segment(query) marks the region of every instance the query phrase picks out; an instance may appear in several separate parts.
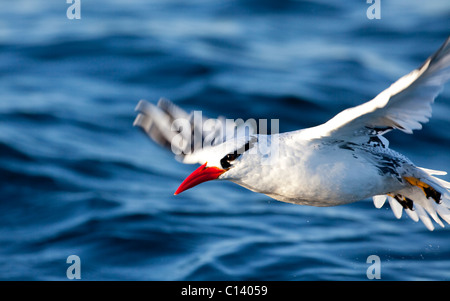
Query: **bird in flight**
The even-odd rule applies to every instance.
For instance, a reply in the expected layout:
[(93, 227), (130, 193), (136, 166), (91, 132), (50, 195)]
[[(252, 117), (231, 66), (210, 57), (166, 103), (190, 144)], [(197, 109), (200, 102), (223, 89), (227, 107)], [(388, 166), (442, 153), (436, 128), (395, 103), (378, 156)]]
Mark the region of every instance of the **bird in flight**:
[[(325, 123), (314, 127), (284, 133), (258, 134), (253, 124), (230, 122), (223, 117), (212, 119), (196, 118), (194, 112), (188, 113), (168, 100), (161, 98), (156, 106), (142, 99), (136, 107), (137, 115), (134, 125), (139, 127), (155, 142), (173, 151), (182, 163), (201, 165), (181, 183), (175, 194), (180, 193), (201, 183), (212, 180), (229, 180), (252, 191), (262, 193), (280, 201), (303, 205), (320, 206), (335, 206), (373, 198), (375, 207), (381, 208), (387, 199), (396, 218), (401, 218), (403, 210), (415, 221), (422, 221), (429, 230), (435, 229), (432, 220), (444, 228), (442, 219), (450, 225), (450, 183), (436, 177), (447, 172), (418, 167), (403, 155), (389, 148), (389, 142), (383, 135), (392, 130), (399, 130), (411, 134), (413, 130), (419, 130), (431, 117), (431, 105), (450, 77), (450, 36), (445, 43), (418, 68), (400, 78), (370, 101), (343, 111)], [(178, 121), (182, 126), (174, 126)]]

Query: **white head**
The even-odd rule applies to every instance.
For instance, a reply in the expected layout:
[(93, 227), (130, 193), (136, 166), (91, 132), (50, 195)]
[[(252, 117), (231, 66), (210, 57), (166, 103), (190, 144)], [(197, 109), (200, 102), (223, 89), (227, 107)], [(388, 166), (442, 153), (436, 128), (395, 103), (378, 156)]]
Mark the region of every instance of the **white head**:
[(247, 165), (245, 162), (249, 155), (256, 154), (256, 152), (251, 151), (259, 139), (255, 136), (247, 137), (233, 138), (221, 144), (210, 147), (199, 151), (197, 156), (201, 156), (203, 164), (188, 176), (181, 184), (175, 193), (176, 195), (201, 183), (212, 180), (219, 179), (232, 179), (238, 175), (243, 167)]

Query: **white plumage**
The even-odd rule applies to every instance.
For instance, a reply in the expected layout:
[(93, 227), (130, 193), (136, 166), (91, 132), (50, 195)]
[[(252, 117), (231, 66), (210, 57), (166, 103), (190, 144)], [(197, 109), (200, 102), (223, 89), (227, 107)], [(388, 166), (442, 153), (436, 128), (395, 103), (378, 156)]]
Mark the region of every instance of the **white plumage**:
[[(212, 119), (202, 118), (199, 124), (194, 117), (164, 98), (156, 106), (142, 100), (136, 108), (139, 112), (134, 124), (141, 127), (151, 139), (175, 152), (182, 163), (199, 163), (203, 165), (182, 183), (176, 193), (186, 190), (202, 182), (214, 179), (229, 180), (256, 192), (263, 193), (277, 200), (303, 205), (322, 206), (331, 206), (349, 203), (372, 197), (376, 208), (381, 208), (387, 199), (396, 218), (401, 218), (403, 210), (415, 221), (421, 220), (429, 230), (434, 230), (433, 221), (443, 227), (443, 220), (450, 224), (450, 183), (436, 177), (447, 173), (418, 167), (407, 158), (389, 148), (389, 144), (383, 134), (395, 128), (407, 133), (420, 129), (431, 116), (431, 105), (443, 86), (450, 78), (450, 38), (420, 67), (399, 79), (372, 100), (341, 112), (324, 124), (291, 132), (271, 135), (258, 135), (254, 126), (247, 124), (227, 123), (223, 117)], [(176, 131), (173, 126), (175, 120), (186, 120), (193, 129), (188, 132)], [(209, 133), (204, 133), (203, 127), (210, 129)], [(205, 148), (206, 139), (209, 143)]]

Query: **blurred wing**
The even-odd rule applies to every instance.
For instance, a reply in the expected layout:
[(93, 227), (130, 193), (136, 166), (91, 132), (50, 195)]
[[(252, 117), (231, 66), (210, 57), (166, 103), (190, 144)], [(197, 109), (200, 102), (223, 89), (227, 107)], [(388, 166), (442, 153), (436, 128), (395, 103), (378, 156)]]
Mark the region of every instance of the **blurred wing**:
[(205, 118), (200, 111), (196, 111), (188, 113), (167, 99), (161, 98), (158, 102), (156, 106), (144, 100), (140, 101), (135, 110), (139, 112), (133, 124), (141, 128), (149, 138), (160, 145), (170, 150), (175, 154), (177, 159), (186, 164), (204, 163), (202, 156), (205, 150), (219, 144), (232, 138), (254, 134), (256, 131), (252, 124), (244, 123), (238, 123), (230, 119), (226, 120), (224, 117), (212, 118)]
[(427, 123), (432, 113), (431, 105), (436, 97), (442, 89), (445, 82), (450, 79), (450, 36), (437, 52), (427, 59), (421, 67), (402, 77), (381, 93), (370, 101), (358, 106), (343, 111), (324, 124), (316, 127), (314, 131), (318, 136), (343, 137), (356, 137), (366, 135), (372, 136), (382, 134), (393, 129), (398, 129), (409, 134), (414, 130), (423, 128), (421, 123)]

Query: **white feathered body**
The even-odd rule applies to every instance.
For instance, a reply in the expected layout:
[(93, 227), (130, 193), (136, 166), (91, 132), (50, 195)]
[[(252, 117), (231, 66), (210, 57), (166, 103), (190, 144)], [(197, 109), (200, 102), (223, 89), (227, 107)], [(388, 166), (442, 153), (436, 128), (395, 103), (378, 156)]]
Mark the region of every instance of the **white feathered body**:
[[(221, 178), (230, 180), (251, 190), (266, 194), (277, 200), (298, 204), (317, 206), (331, 206), (349, 203), (377, 195), (391, 192), (404, 188), (405, 183), (397, 176), (411, 164), (405, 157), (387, 148), (369, 146), (341, 141), (313, 141), (301, 139), (297, 133), (285, 133), (266, 137), (271, 140), (270, 146), (274, 145), (273, 140), (278, 140), (271, 153), (265, 139), (259, 139), (258, 143), (253, 146), (254, 152), (247, 152), (239, 163), (239, 168), (229, 170)], [(384, 166), (379, 162), (380, 158), (391, 159)], [(390, 170), (396, 166), (386, 165), (391, 163), (395, 161), (398, 171)], [(267, 154), (266, 156), (256, 153), (260, 151)], [(393, 174), (388, 174), (389, 170)]]
[[(196, 148), (207, 140), (201, 129), (206, 123), (195, 124), (195, 118), (169, 101), (161, 99), (156, 106), (141, 100), (136, 108), (139, 112), (134, 124), (142, 128), (150, 138), (165, 147), (177, 150), (177, 158), (184, 163), (201, 163), (201, 168), (214, 167), (221, 172), (219, 179), (232, 181), (253, 191), (265, 194), (277, 200), (298, 204), (318, 206), (331, 206), (349, 203), (372, 197), (378, 209), (388, 200), (395, 215), (400, 218), (403, 208), (415, 222), (421, 220), (430, 230), (434, 229), (430, 216), (438, 225), (444, 226), (438, 215), (450, 224), (450, 183), (436, 177), (446, 173), (417, 167), (402, 155), (390, 149), (387, 140), (382, 134), (395, 129), (408, 133), (418, 130), (430, 119), (432, 110), (431, 105), (450, 77), (450, 36), (436, 52), (432, 55), (418, 68), (400, 78), (370, 101), (342, 111), (327, 122), (312, 128), (268, 136), (255, 133), (256, 129), (250, 129), (250, 137), (244, 135), (246, 128), (239, 125), (224, 126), (224, 118), (217, 118), (214, 122), (219, 126), (213, 132), (214, 143), (208, 147)], [(186, 120), (193, 126), (192, 130), (179, 133), (173, 130), (173, 122), (176, 118)], [(179, 148), (173, 142), (176, 138), (188, 145), (193, 141), (192, 152)], [(201, 140), (194, 138), (199, 131)], [(224, 136), (218, 133), (231, 133)], [(242, 155), (236, 153), (243, 149)]]

